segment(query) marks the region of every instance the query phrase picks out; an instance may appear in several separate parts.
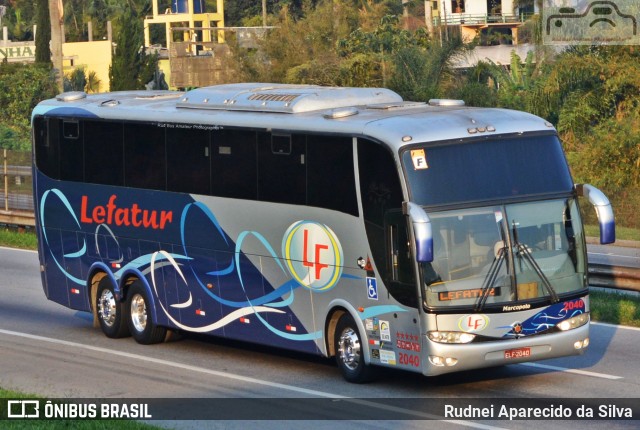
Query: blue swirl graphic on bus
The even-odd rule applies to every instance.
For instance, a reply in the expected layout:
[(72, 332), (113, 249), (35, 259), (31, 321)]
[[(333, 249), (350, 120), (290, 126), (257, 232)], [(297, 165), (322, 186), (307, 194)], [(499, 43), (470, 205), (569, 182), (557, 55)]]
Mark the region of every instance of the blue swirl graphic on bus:
[(514, 326), (501, 326), (500, 328), (508, 329), (508, 331), (503, 337), (512, 337), (532, 335), (551, 329), (561, 322), (565, 320), (581, 314), (585, 312), (585, 305), (583, 299), (578, 299), (573, 301), (563, 302), (552, 305), (537, 313), (517, 326), (519, 327), (519, 333), (515, 333)]
[[(84, 280), (68, 272), (65, 267), (60, 261), (54, 250), (56, 247), (50, 244), (46, 219), (45, 215), (47, 206), (47, 202), (50, 195), (58, 198), (79, 230), (81, 226), (79, 220), (74, 212), (70, 203), (66, 196), (58, 189), (51, 189), (43, 193), (40, 204), (40, 211), (39, 215), (42, 232), (42, 236), (47, 246), (46, 246), (54, 262), (64, 276), (76, 284), (81, 285), (85, 284)], [(62, 258), (79, 258), (85, 255), (87, 249), (85, 240), (79, 251), (64, 254), (62, 249)]]
[[(262, 233), (251, 230), (240, 231), (234, 241), (223, 229), (214, 213), (204, 203), (192, 201), (182, 203), (179, 229), (173, 239), (169, 230), (165, 239), (158, 239), (149, 233), (145, 252), (132, 257), (132, 249), (141, 248), (139, 240), (120, 230), (129, 227), (128, 223), (116, 223), (117, 220), (137, 220), (126, 216), (132, 214), (139, 196), (133, 193), (112, 194), (103, 205), (99, 203), (89, 206), (87, 195), (73, 194), (70, 199), (61, 189), (50, 188), (41, 195), (38, 214), (43, 238), (53, 263), (64, 276), (88, 297), (88, 281), (84, 278), (91, 267), (100, 267), (115, 283), (132, 274), (144, 277), (157, 300), (157, 309), (176, 328), (202, 333), (220, 329), (253, 314), (266, 330), (283, 339), (294, 341), (314, 341), (323, 337), (323, 330), (307, 332), (296, 327), (301, 323), (289, 308), (296, 303), (296, 290), (302, 288), (315, 293), (322, 293), (335, 287), (340, 279), (362, 279), (342, 272), (344, 253), (337, 236), (329, 226), (312, 221), (300, 220), (290, 225), (282, 236), (282, 257)], [(295, 318), (296, 325), (287, 324), (287, 332), (275, 326), (267, 314), (280, 315), (284, 318)], [(267, 272), (280, 283), (272, 286), (252, 257), (274, 266)], [(371, 316), (390, 311), (387, 307), (367, 308), (363, 315)], [(56, 220), (56, 231), (50, 230), (48, 217)], [(81, 200), (81, 212), (73, 211), (75, 200)], [(174, 245), (161, 245), (163, 240), (176, 244), (180, 252), (175, 252)], [(217, 312), (207, 299), (219, 305)], [(91, 203), (100, 198), (99, 194), (91, 197)], [(91, 233), (82, 230), (93, 224)], [(155, 209), (149, 209), (150, 216), (156, 214)], [(222, 285), (227, 289), (223, 296)], [(170, 208), (171, 202), (164, 205)]]
[(283, 275), (287, 274), (285, 269), (274, 249), (264, 236), (258, 232), (252, 231), (244, 231), (239, 234), (234, 248), (231, 250), (231, 242), (227, 237), (216, 218), (207, 206), (199, 202), (195, 202), (185, 207), (181, 216), (181, 223), (180, 227), (182, 244), (186, 256), (189, 256), (189, 250), (187, 234), (188, 218), (191, 209), (197, 209), (213, 227), (217, 242), (221, 246), (225, 245), (229, 249), (232, 256), (227, 264), (223, 264), (223, 268), (205, 271), (204, 275), (221, 278), (229, 276), (237, 279), (244, 296), (245, 300), (239, 301), (227, 300), (216, 294), (209, 287), (208, 283), (204, 281), (194, 266), (190, 267), (194, 278), (204, 293), (218, 303), (232, 308), (253, 309), (258, 320), (271, 332), (281, 337), (291, 340), (302, 341), (320, 339), (322, 335), (322, 330), (306, 334), (296, 334), (284, 332), (274, 327), (258, 314), (267, 309), (271, 312), (275, 312), (277, 308), (289, 307), (295, 300), (295, 290), (301, 285), (293, 280), (286, 281), (271, 292), (259, 297), (251, 298), (246, 288), (241, 259), (248, 258), (241, 252), (244, 241), (249, 237), (255, 238), (264, 249), (266, 253), (277, 265)]

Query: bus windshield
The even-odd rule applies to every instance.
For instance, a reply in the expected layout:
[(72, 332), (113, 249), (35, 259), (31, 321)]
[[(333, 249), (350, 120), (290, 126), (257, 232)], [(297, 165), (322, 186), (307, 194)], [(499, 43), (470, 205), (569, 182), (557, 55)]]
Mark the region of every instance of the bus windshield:
[(422, 264), (425, 305), (430, 308), (439, 307), (464, 306), (480, 311), (485, 307), (497, 304), (502, 305), (518, 301), (533, 301), (539, 299), (555, 301), (560, 297), (585, 289), (584, 245), (578, 206), (574, 198), (533, 202), (430, 213), (434, 238), (434, 262)]
[(444, 143), (440, 145), (413, 145), (402, 154), (403, 162), (411, 194), (411, 201), (423, 206), (449, 205), (472, 202), (498, 200), (553, 193), (571, 193), (573, 185), (560, 142), (556, 135), (532, 135), (528, 136), (506, 137), (494, 136), (491, 140), (475, 139), (457, 143)]

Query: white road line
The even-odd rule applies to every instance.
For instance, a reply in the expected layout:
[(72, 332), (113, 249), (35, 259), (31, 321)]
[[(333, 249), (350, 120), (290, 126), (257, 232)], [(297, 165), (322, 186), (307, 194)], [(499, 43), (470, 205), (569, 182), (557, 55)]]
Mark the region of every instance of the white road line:
[(6, 247), (0, 246), (0, 250), (16, 251), (20, 251), (24, 252), (33, 253), (37, 254), (37, 250), (33, 250), (17, 248)]
[(628, 256), (610, 253), (598, 253), (588, 252), (588, 255), (609, 256), (614, 256), (617, 258), (625, 258), (638, 260), (638, 257), (636, 256)]
[(532, 362), (530, 363), (519, 363), (519, 365), (542, 369), (558, 371), (566, 373), (578, 374), (580, 375), (600, 378), (604, 379), (613, 380), (623, 379), (623, 377), (612, 375), (605, 374), (594, 372), (586, 371), (578, 369), (563, 368), (563, 367), (547, 365), (539, 363)]
[(75, 348), (87, 350), (104, 354), (108, 354), (144, 362), (152, 363), (208, 375), (271, 387), (307, 395), (325, 398), (338, 399), (348, 402), (401, 413), (421, 419), (432, 419), (462, 426), (485, 430), (507, 430), (502, 428), (465, 420), (448, 420), (436, 415), (391, 406), (380, 403), (349, 397), (322, 391), (307, 389), (290, 385), (273, 382), (226, 372), (213, 370), (201, 367), (188, 365), (146, 356), (73, 342), (8, 330), (0, 329), (0, 333), (8, 335)]
[(617, 329), (622, 329), (634, 331), (640, 331), (640, 327), (634, 327), (622, 325), (612, 324), (608, 323), (598, 322), (591, 321), (590, 324), (592, 325), (596, 325)]

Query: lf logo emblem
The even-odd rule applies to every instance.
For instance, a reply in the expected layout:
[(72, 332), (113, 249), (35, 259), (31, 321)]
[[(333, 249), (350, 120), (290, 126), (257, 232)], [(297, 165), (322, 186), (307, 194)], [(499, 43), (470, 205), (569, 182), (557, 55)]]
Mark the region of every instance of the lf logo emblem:
[(377, 283), (376, 278), (371, 277), (367, 277), (366, 279), (367, 285), (367, 291), (368, 297), (369, 299), (378, 300), (378, 298)]
[(299, 284), (315, 292), (321, 292), (328, 291), (336, 285), (342, 275), (343, 257), (343, 251), (337, 236), (328, 226), (312, 221), (298, 221), (288, 228), (283, 239), (282, 247), (286, 262), (291, 274)]
[(470, 315), (466, 315), (462, 317), (458, 320), (458, 327), (462, 332), (472, 333), (479, 332), (485, 329), (489, 324), (489, 316), (482, 314), (474, 314)]
[(7, 418), (39, 418), (39, 400), (9, 400), (7, 403)]

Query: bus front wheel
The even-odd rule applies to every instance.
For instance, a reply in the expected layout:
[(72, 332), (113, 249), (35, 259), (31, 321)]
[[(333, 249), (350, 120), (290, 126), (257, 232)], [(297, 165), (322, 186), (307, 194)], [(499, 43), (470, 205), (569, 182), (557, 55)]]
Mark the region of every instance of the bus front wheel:
[(128, 295), (129, 327), (131, 334), (138, 343), (143, 344), (155, 344), (163, 341), (166, 335), (166, 328), (157, 326), (153, 320), (153, 316), (149, 313), (149, 299), (147, 293), (140, 283), (137, 281), (130, 285)]
[(100, 281), (97, 289), (95, 307), (98, 320), (101, 329), (106, 336), (110, 338), (121, 338), (129, 335), (128, 314), (125, 304), (117, 299), (112, 285), (108, 278), (105, 277)]
[(362, 343), (362, 338), (352, 317), (348, 314), (344, 314), (339, 320), (336, 327), (335, 346), (337, 364), (343, 376), (347, 381), (357, 383), (367, 382), (372, 378), (373, 374), (371, 366), (366, 364), (364, 358), (364, 347)]

